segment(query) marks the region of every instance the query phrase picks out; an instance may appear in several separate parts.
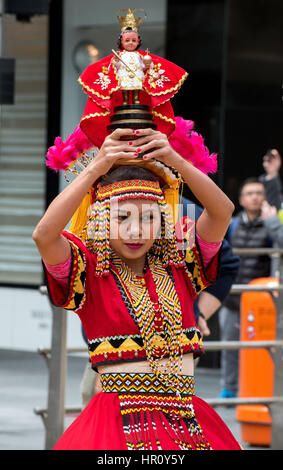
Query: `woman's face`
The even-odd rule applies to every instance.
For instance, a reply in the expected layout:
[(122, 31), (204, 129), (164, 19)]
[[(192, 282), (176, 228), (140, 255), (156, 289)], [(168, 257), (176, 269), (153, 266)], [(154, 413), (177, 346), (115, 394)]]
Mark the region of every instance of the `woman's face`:
[(139, 38), (137, 33), (135, 32), (125, 32), (127, 33), (123, 33), (121, 39), (122, 48), (127, 51), (135, 51), (137, 48), (139, 44)]
[(161, 215), (158, 204), (148, 199), (136, 198), (138, 199), (130, 199), (116, 203), (111, 203), (110, 210), (110, 245), (113, 250), (124, 259), (134, 260), (143, 257), (149, 250), (152, 246), (155, 240), (159, 235), (159, 231), (161, 224)]

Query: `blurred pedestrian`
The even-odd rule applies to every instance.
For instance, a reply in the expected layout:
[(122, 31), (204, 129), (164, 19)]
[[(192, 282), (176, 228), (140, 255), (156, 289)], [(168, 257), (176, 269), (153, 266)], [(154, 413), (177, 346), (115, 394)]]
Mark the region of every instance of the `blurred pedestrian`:
[(263, 182), (265, 189), (265, 194), (267, 202), (272, 206), (275, 206), (277, 210), (281, 210), (283, 201), (282, 192), (282, 186), (279, 171), (281, 167), (282, 160), (280, 155), (277, 149), (269, 149), (266, 153), (263, 158), (263, 166), (265, 173), (259, 177), (259, 181)]
[[(261, 216), (262, 206), (265, 200), (265, 191), (264, 184), (256, 178), (249, 178), (243, 182), (239, 192), (239, 200), (242, 210), (237, 216), (232, 219), (227, 235), (227, 238), (233, 248), (256, 248), (271, 247), (273, 242), (268, 228)], [(225, 301), (219, 313), (220, 329), (221, 341), (238, 341), (240, 330), (240, 294), (230, 294)], [(236, 397), (238, 390), (238, 350), (223, 350), (221, 354), (221, 382), (222, 388), (219, 398), (227, 398)], [(266, 277), (270, 276), (270, 258), (266, 255), (253, 255), (241, 257), (240, 267), (235, 282), (237, 284), (246, 284), (255, 278)]]
[[(200, 294), (194, 302), (194, 312), (199, 329), (202, 336), (209, 336), (211, 332), (207, 322), (219, 309), (228, 295), (237, 275), (240, 262), (239, 256), (234, 255), (231, 247), (228, 241), (224, 237), (221, 249), (219, 273), (217, 280), (203, 291)], [(187, 198), (183, 197), (181, 202), (182, 204), (182, 214), (185, 216), (192, 216), (196, 221), (204, 210)]]

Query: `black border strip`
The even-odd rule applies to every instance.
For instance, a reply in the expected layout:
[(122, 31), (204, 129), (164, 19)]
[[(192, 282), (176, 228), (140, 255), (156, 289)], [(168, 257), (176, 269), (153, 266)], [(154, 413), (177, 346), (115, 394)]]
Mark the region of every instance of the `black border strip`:
[[(54, 139), (60, 135), (61, 127), (61, 107), (62, 73), (62, 48), (63, 26), (63, 11), (62, 0), (50, 0), (49, 21), (49, 33), (48, 56), (48, 102), (47, 125), (47, 138), (46, 145), (47, 149), (54, 144)], [(46, 182), (45, 203), (46, 209), (59, 192), (59, 174), (46, 167)]]

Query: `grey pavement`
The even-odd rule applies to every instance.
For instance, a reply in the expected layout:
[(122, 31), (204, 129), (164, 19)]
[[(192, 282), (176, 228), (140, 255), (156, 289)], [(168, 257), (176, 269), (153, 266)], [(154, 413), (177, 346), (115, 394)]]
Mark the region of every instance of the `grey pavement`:
[[(45, 408), (47, 404), (48, 390), (48, 373), (47, 366), (43, 358), (36, 353), (4, 350), (0, 350), (0, 450), (44, 450), (45, 430), (42, 419), (34, 413), (34, 408)], [(75, 356), (69, 356), (66, 390), (66, 407), (80, 406), (80, 393), (79, 389), (87, 358)], [(219, 379), (220, 373), (219, 369), (196, 368), (196, 394), (203, 399), (216, 397), (220, 390)], [(241, 441), (241, 425), (235, 420), (235, 407), (220, 407), (215, 410), (228, 426), (243, 448), (249, 450), (260, 450), (260, 448), (247, 445)], [(65, 423), (66, 427), (70, 425), (75, 416), (66, 416)]]

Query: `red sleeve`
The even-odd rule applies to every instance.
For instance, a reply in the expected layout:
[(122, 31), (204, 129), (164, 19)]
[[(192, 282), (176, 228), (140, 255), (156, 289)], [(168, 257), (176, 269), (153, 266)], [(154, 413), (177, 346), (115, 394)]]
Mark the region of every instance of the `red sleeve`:
[(65, 288), (50, 274), (43, 263), (46, 278), (49, 297), (52, 303), (57, 306), (66, 309), (76, 311), (80, 310), (85, 300), (85, 281), (88, 262), (88, 251), (81, 240), (68, 232), (63, 232), (63, 234), (69, 241), (71, 249), (71, 264), (67, 287)]
[(207, 265), (204, 264), (201, 251), (195, 231), (195, 222), (187, 216), (178, 221), (175, 227), (177, 239), (179, 243), (184, 244), (182, 251), (184, 253), (185, 259), (186, 271), (188, 278), (193, 290), (193, 297), (196, 298), (201, 292), (203, 290), (215, 282), (218, 278), (220, 261), (221, 247), (211, 259)]
[(195, 294), (195, 298), (206, 288), (211, 285), (217, 280), (219, 272), (220, 256), (221, 248), (214, 256), (205, 268), (204, 265), (200, 250), (198, 244), (197, 240), (192, 248), (187, 249), (185, 256), (186, 270), (188, 276), (193, 288)]

